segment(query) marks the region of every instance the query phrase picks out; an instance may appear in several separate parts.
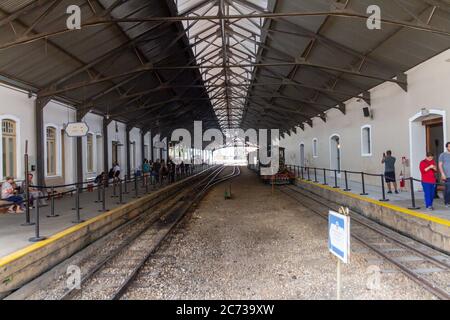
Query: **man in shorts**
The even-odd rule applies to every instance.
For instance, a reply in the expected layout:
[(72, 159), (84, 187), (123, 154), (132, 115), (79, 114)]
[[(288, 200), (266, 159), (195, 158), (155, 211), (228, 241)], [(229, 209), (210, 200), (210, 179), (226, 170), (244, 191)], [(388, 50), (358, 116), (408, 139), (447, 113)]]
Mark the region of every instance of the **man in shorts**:
[(389, 150), (385, 153), (383, 153), (382, 164), (386, 165), (385, 166), (385, 181), (387, 185), (389, 194), (392, 194), (392, 190), (391, 183), (394, 187), (395, 193), (397, 194), (399, 193), (397, 187), (395, 170), (395, 166), (396, 158), (392, 156), (392, 152), (393, 151)]
[(439, 170), (441, 174), (441, 179), (443, 183), (444, 181), (445, 186), (444, 197), (445, 205), (448, 209), (450, 206), (450, 142), (446, 142), (446, 151), (442, 153), (439, 157)]

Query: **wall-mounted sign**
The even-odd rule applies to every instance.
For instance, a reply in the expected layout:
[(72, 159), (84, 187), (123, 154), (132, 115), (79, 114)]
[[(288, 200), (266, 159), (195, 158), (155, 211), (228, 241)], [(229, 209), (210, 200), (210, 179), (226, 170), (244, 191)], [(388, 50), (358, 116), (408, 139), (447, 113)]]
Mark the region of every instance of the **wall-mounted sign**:
[(84, 122), (74, 122), (72, 123), (68, 123), (65, 130), (67, 135), (70, 137), (81, 137), (86, 136), (89, 130), (89, 129), (88, 125)]

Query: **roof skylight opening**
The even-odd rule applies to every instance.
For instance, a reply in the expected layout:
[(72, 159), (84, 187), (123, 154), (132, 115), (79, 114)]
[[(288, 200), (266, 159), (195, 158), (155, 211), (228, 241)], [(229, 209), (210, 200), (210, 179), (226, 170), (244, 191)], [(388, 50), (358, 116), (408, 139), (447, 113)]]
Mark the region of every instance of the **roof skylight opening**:
[(176, 0), (178, 14), (191, 17), (198, 17), (205, 16), (218, 17), (215, 19), (182, 21), (201, 72), (204, 83), (220, 125), (221, 129), (234, 128), (238, 127), (242, 119), (247, 94), (251, 86), (253, 70), (251, 64), (255, 64), (261, 40), (261, 32), (265, 19), (259, 18), (219, 19), (219, 15), (226, 16), (236, 16), (254, 14), (267, 10), (267, 0)]

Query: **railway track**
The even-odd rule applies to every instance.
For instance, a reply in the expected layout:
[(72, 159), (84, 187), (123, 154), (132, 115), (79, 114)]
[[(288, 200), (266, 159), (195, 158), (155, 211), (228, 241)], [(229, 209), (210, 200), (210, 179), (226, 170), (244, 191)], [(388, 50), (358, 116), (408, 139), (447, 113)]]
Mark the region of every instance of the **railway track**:
[[(430, 292), (438, 298), (444, 300), (450, 300), (450, 256), (442, 252), (438, 251), (408, 237), (404, 236), (369, 219), (355, 212), (351, 211), (351, 236), (355, 239), (374, 252), (381, 258), (395, 266), (398, 270)], [(294, 186), (282, 186), (279, 190), (297, 201), (324, 219), (328, 220), (328, 214), (323, 214), (329, 210), (338, 211), (339, 205), (335, 203), (326, 202), (318, 196)]]
[(190, 188), (175, 195), (163, 203), (159, 203), (152, 209), (153, 213), (152, 217), (145, 220), (140, 219), (134, 224), (138, 227), (113, 250), (96, 261), (95, 265), (82, 277), (80, 287), (66, 290), (58, 299), (65, 300), (89, 299), (116, 300), (123, 296), (149, 258), (153, 255), (163, 241), (194, 204), (198, 203), (205, 194), (207, 190), (218, 183), (228, 180), (239, 175), (241, 170), (235, 166), (232, 173), (223, 175), (224, 167), (220, 167), (213, 170)]

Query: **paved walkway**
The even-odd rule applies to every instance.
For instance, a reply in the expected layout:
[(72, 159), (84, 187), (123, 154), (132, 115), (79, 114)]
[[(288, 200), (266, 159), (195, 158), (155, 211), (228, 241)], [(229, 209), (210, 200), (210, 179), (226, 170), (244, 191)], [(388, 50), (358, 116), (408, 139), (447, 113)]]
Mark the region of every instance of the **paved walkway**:
[[(442, 192), (439, 192), (440, 199), (435, 199), (433, 206), (436, 210), (432, 211), (425, 210), (424, 199), (424, 195), (422, 191), (417, 191), (414, 193), (416, 201), (416, 206), (419, 207), (418, 212), (425, 213), (437, 217), (450, 220), (450, 209), (445, 207), (443, 201), (443, 196)], [(410, 189), (408, 180), (406, 184), (406, 189), (397, 194), (393, 193), (388, 195), (386, 187), (386, 198), (389, 199), (389, 203), (405, 208), (409, 208), (412, 206)], [(378, 185), (365, 183), (365, 190), (368, 194), (367, 197), (377, 200), (382, 199), (381, 180)], [(353, 174), (348, 174), (348, 185), (351, 193), (360, 194), (362, 193), (362, 185), (361, 181), (354, 180), (358, 176)], [(338, 180), (337, 184), (341, 189), (345, 189), (345, 180), (344, 173), (342, 173)], [(334, 174), (326, 176), (326, 181), (329, 186), (335, 186)], [(323, 173), (317, 171), (317, 177), (318, 183), (324, 183)], [(312, 169), (310, 172), (310, 178), (312, 181), (316, 180)], [(307, 179), (306, 173), (303, 178)], [(357, 179), (361, 179), (359, 175)], [(397, 182), (398, 186), (399, 188), (399, 182)]]
[[(35, 225), (27, 226), (22, 226), (26, 218), (25, 213), (19, 214), (0, 213), (0, 257), (6, 256), (32, 243), (28, 239), (35, 236)], [(75, 205), (76, 197), (67, 195), (60, 199), (55, 199), (55, 213), (59, 215), (58, 217), (46, 217), (51, 214), (50, 201), (48, 201), (49, 205), (40, 208), (40, 235), (48, 237), (57, 233), (74, 225), (73, 221), (77, 221), (76, 211), (72, 209)], [(98, 197), (97, 188), (92, 192), (84, 192), (80, 194), (80, 215), (82, 220), (87, 220), (103, 213), (99, 211), (102, 207), (102, 203), (96, 203)], [(118, 197), (113, 197), (113, 188), (111, 185), (106, 191), (106, 209), (112, 209), (120, 206)], [(134, 200), (135, 195), (134, 186), (134, 182), (129, 182), (127, 187), (128, 193), (123, 195), (123, 202), (126, 203)], [(138, 182), (138, 195), (142, 195), (146, 192), (146, 188), (142, 186), (142, 181)], [(35, 210), (31, 209), (31, 222), (35, 221)], [(154, 186), (149, 186), (149, 193), (159, 189)], [(119, 193), (118, 186), (115, 194)]]

